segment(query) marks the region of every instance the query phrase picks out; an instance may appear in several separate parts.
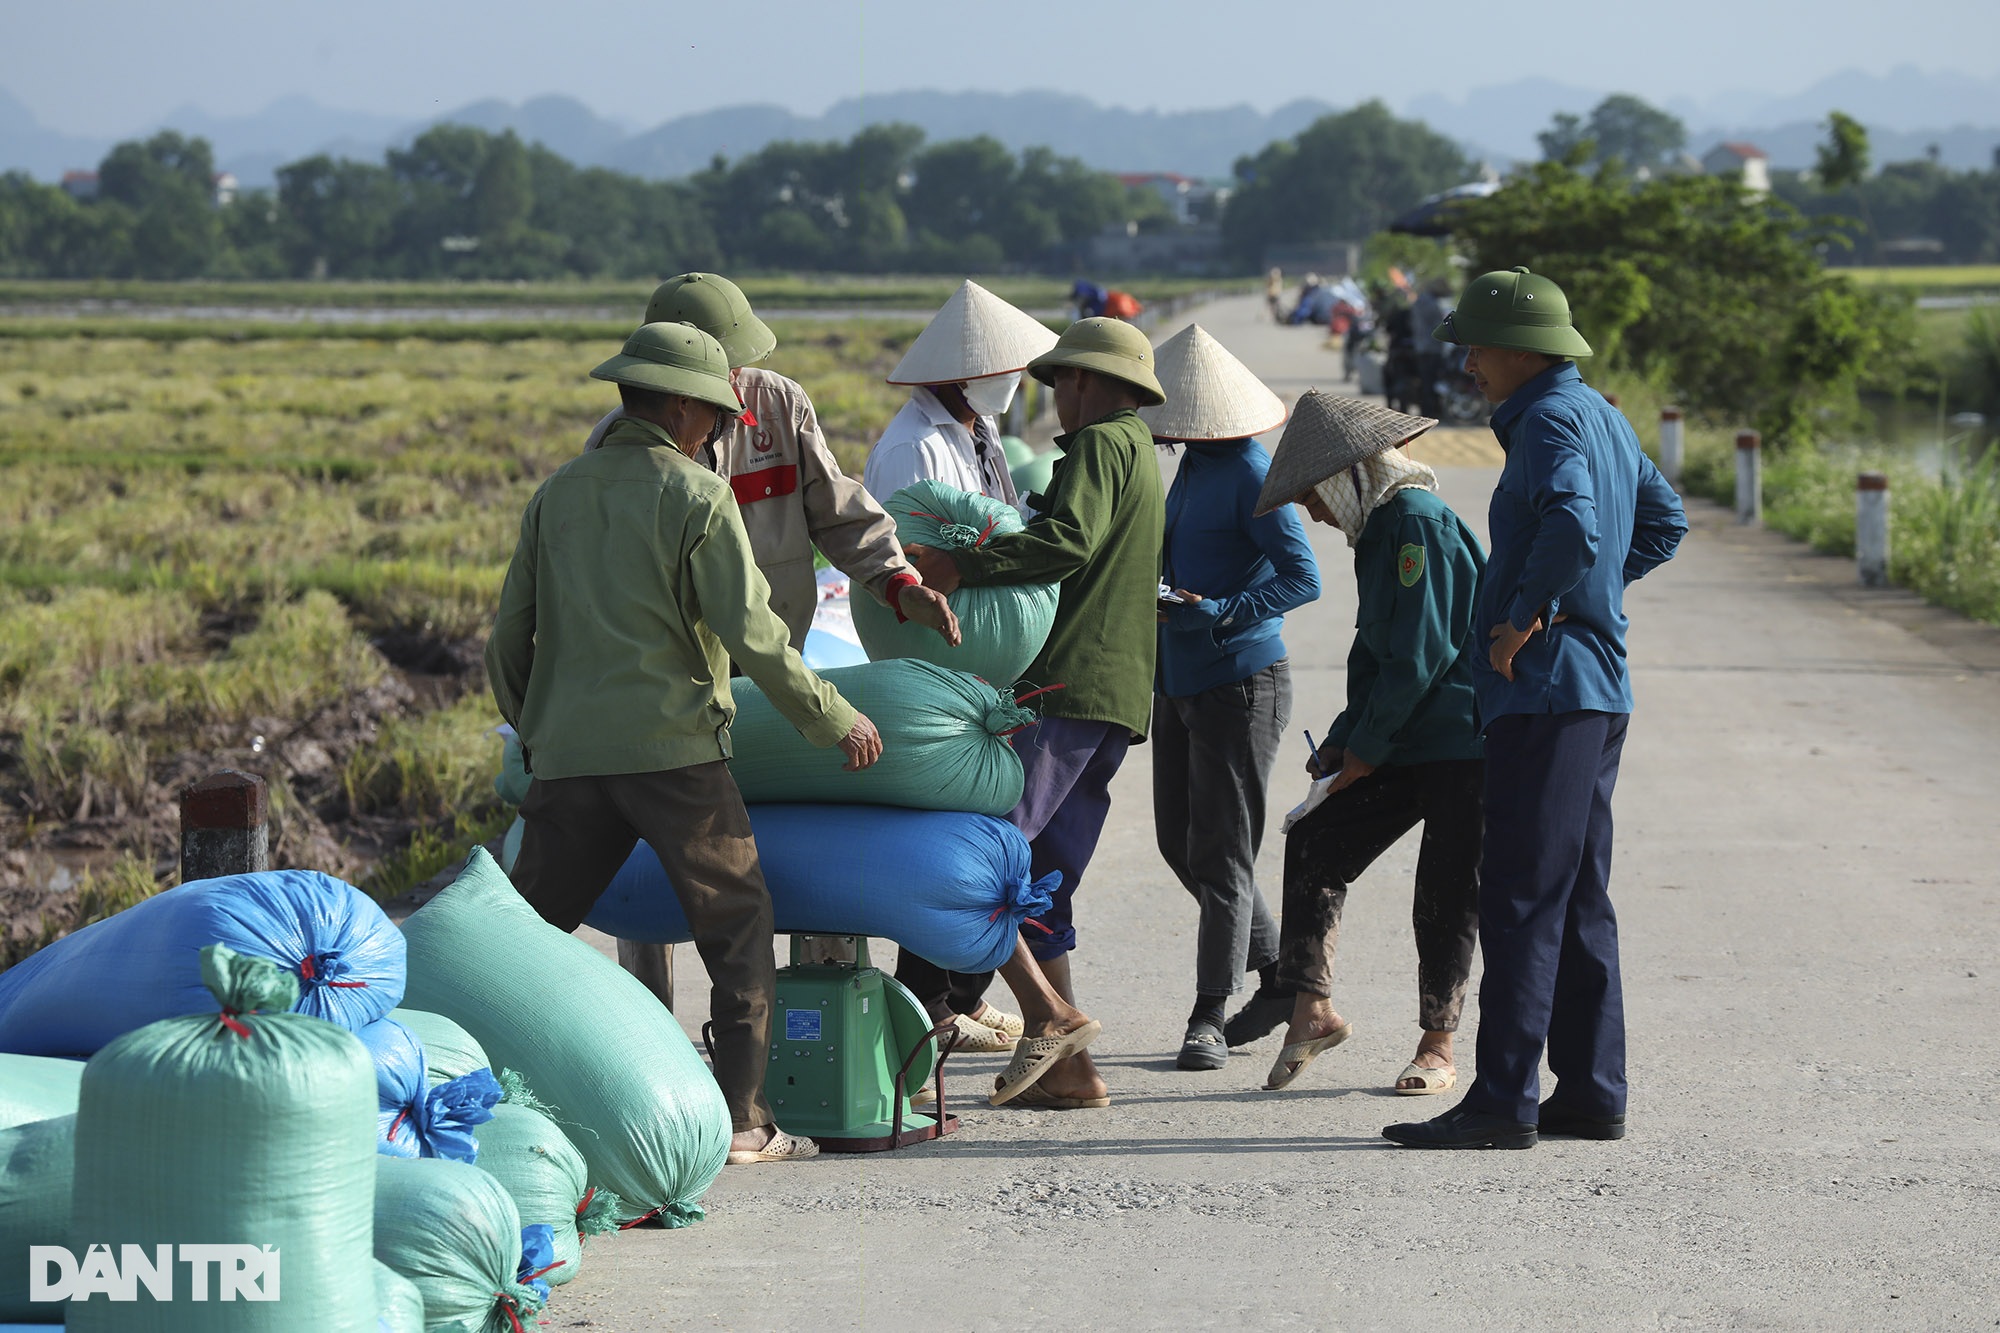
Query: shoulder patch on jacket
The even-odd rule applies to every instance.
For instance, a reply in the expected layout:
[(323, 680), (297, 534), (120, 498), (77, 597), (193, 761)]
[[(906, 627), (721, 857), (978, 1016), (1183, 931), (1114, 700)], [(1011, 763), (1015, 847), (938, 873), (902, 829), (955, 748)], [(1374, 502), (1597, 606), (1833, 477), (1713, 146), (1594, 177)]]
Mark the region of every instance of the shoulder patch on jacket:
[(1414, 586), (1423, 576), (1425, 568), (1425, 549), (1421, 544), (1410, 543), (1402, 546), (1399, 552), (1397, 566), (1400, 583), (1405, 587)]

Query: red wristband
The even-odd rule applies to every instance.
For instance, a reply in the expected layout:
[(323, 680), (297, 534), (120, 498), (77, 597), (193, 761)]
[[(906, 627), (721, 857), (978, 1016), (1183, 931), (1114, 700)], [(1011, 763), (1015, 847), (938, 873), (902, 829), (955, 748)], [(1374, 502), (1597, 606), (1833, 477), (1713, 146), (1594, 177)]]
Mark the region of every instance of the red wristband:
[(887, 604), (894, 612), (899, 623), (907, 623), (907, 618), (900, 606), (900, 594), (905, 588), (921, 586), (921, 581), (917, 575), (911, 572), (905, 571), (893, 575), (886, 585), (884, 591), (884, 598)]

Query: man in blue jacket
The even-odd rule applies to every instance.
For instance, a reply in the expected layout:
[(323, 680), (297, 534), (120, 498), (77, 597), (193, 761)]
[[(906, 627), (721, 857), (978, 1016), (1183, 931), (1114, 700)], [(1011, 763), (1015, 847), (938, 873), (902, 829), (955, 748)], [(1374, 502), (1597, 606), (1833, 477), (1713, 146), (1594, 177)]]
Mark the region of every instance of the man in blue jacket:
[[(1608, 894), (1612, 839), (1611, 800), (1632, 702), (1626, 659), (1623, 589), (1671, 557), (1688, 528), (1679, 498), (1644, 454), (1628, 421), (1582, 380), (1572, 359), (1592, 352), (1571, 322), (1567, 298), (1554, 282), (1519, 268), (1477, 277), (1433, 337), (1469, 346), (1467, 366), (1484, 396), (1497, 405), (1491, 424), (1507, 457), (1489, 510), (1490, 551), (1477, 622), (1488, 627), (1489, 652), (1474, 663), (1474, 689), (1486, 745), (1485, 827), (1480, 894), (1481, 987), (1476, 1081), (1458, 1107), (1430, 1121), (1387, 1126), (1385, 1136), (1408, 1147), (1533, 1147), (1540, 1133), (1613, 1140), (1625, 1135), (1626, 1050), (1615, 916)], [(1539, 1067), (1544, 1045), (1558, 1086), (1539, 1106)]]

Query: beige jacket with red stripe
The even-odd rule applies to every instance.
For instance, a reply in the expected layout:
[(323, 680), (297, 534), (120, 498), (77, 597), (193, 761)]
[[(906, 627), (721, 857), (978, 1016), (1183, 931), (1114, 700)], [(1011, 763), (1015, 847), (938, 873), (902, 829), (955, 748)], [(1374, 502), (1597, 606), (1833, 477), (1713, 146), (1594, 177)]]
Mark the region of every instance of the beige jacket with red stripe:
[[(699, 459), (732, 486), (756, 561), (771, 587), (770, 607), (786, 623), (794, 649), (802, 645), (819, 601), (813, 555), (815, 546), (854, 583), (885, 604), (887, 584), (899, 574), (915, 575), (898, 546), (894, 522), (855, 480), (844, 475), (827, 445), (806, 391), (795, 381), (766, 369), (746, 366), (737, 372), (737, 389), (746, 409), (733, 430)], [(598, 423), (585, 444), (586, 451), (596, 448), (610, 424), (624, 415), (616, 408)]]

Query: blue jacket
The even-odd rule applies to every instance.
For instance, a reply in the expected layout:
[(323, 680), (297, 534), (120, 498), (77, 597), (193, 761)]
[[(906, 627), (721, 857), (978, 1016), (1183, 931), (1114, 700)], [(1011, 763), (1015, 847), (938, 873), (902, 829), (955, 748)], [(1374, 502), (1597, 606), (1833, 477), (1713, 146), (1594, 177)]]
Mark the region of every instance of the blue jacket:
[(1180, 468), (1167, 497), (1161, 580), (1205, 598), (1197, 605), (1172, 609), (1160, 630), (1157, 687), (1162, 694), (1180, 698), (1248, 678), (1286, 656), (1281, 634), (1283, 613), (1316, 600), (1320, 591), (1318, 569), (1295, 506), (1288, 505), (1261, 517), (1251, 516), (1270, 464), (1269, 456), (1254, 439), (1184, 445)]
[[(1482, 724), (1504, 715), (1595, 711), (1627, 713), (1633, 708), (1626, 659), (1624, 587), (1671, 558), (1688, 528), (1680, 499), (1644, 453), (1626, 418), (1583, 382), (1575, 365), (1566, 361), (1532, 378), (1496, 409), (1491, 424), (1507, 457), (1489, 509), (1490, 552), (1479, 604), (1479, 650), (1474, 659), (1474, 683)], [(1505, 619), (1519, 631), (1540, 616), (1546, 628), (1530, 638), (1514, 661), (1512, 683), (1493, 670), (1485, 647), (1490, 629)]]

